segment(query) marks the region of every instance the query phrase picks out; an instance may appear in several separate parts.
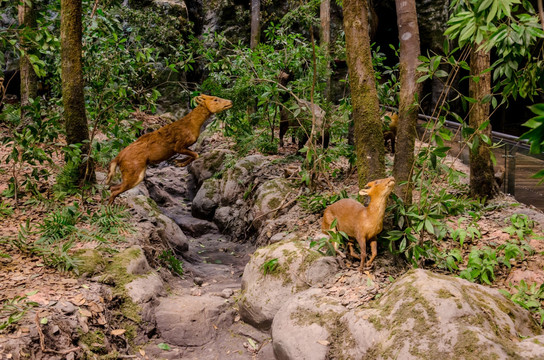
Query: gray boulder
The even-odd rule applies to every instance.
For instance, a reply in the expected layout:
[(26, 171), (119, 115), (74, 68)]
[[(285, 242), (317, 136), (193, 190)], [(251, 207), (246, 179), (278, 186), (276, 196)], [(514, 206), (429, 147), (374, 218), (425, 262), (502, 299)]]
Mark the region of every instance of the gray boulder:
[(188, 171), (193, 175), (196, 180), (197, 185), (199, 186), (206, 180), (212, 177), (212, 176), (223, 168), (227, 156), (232, 154), (232, 151), (225, 149), (218, 149), (207, 152), (203, 154), (197, 159), (192, 162), (188, 167)]
[[(270, 328), (272, 321), (278, 310), (291, 296), (331, 277), (338, 271), (338, 267), (334, 261), (334, 266), (330, 266), (326, 272), (321, 272), (319, 276), (314, 275), (316, 268), (312, 266), (314, 262), (323, 257), (319, 252), (308, 249), (307, 244), (300, 241), (280, 242), (258, 250), (254, 253), (245, 268), (242, 280), (242, 292), (239, 304), (239, 311), (242, 319), (260, 329), (266, 330)], [(264, 274), (265, 263), (270, 263), (273, 259), (277, 259), (277, 265), (275, 269), (269, 270)]]
[(220, 297), (206, 294), (202, 296), (191, 296), (187, 295), (183, 296), (164, 298), (157, 307), (155, 313), (157, 325), (161, 338), (167, 343), (179, 346), (202, 346), (216, 338), (217, 328), (225, 328), (232, 324), (234, 319), (234, 311), (229, 302)]
[(260, 228), (264, 221), (270, 218), (274, 215), (274, 211), (281, 205), (288, 193), (290, 188), (290, 182), (283, 178), (276, 178), (267, 181), (260, 185), (256, 191), (254, 205), (251, 212), (253, 217), (253, 225), (256, 229)]
[(335, 332), (338, 321), (347, 310), (339, 304), (337, 300), (326, 295), (326, 290), (319, 288), (313, 288), (293, 296), (279, 309), (272, 323), (272, 336), (274, 353), (277, 360), (291, 359), (306, 360), (313, 360), (328, 359), (329, 345), (334, 339), (330, 338)]
[(333, 358), (356, 359), (492, 359), (544, 359), (544, 345), (542, 341), (541, 330), (528, 312), (507, 299), (495, 289), (471, 283), (465, 280), (421, 270), (412, 270), (395, 282), (386, 294), (366, 308), (354, 310), (347, 313), (340, 319), (339, 326), (342, 330), (336, 344), (331, 350)]
[(242, 199), (244, 194), (250, 183), (255, 177), (258, 170), (268, 162), (264, 156), (260, 155), (251, 155), (239, 160), (233, 167), (226, 170), (223, 176), (220, 187), (221, 196), (220, 200), (222, 205), (227, 206), (235, 203), (238, 199)]
[(192, 202), (191, 210), (192, 216), (203, 219), (213, 219), (215, 211), (219, 205), (221, 198), (219, 187), (220, 187), (220, 180), (212, 178), (203, 182), (202, 186), (201, 186)]

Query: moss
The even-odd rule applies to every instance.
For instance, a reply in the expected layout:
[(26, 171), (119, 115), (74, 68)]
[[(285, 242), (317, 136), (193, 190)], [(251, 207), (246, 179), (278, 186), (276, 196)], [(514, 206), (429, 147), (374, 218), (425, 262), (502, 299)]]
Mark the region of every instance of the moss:
[(79, 261), (78, 270), (81, 275), (85, 273), (90, 276), (94, 275), (103, 271), (107, 263), (105, 258), (103, 254), (99, 251), (95, 249), (81, 249), (74, 252), (74, 257)]
[(437, 293), (438, 298), (445, 299), (447, 299), (453, 297), (455, 296), (452, 293), (445, 289), (440, 289)]
[(105, 339), (107, 338), (103, 332), (96, 330), (98, 331), (89, 332), (85, 334), (81, 334), (80, 338), (80, 342), (86, 345), (91, 352), (99, 354), (103, 354), (107, 353), (106, 345)]

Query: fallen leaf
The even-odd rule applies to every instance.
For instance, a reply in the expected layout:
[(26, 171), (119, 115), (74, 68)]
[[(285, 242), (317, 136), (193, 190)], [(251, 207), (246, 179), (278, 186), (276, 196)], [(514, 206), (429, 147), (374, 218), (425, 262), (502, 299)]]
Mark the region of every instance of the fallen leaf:
[(329, 341), (325, 340), (319, 340), (316, 342), (322, 345), (327, 346), (331, 343)]
[(115, 336), (119, 336), (125, 333), (126, 331), (126, 329), (116, 329), (111, 331), (111, 335)]
[(81, 315), (88, 318), (92, 317), (92, 313), (89, 310), (81, 308), (80, 307), (79, 311)]
[(139, 351), (140, 355), (145, 356), (146, 355), (145, 350), (141, 349), (139, 349)]

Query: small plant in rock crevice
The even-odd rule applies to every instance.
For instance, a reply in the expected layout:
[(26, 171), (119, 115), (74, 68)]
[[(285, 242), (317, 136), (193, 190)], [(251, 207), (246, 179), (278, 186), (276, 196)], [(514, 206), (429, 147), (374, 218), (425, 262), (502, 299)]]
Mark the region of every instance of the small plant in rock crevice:
[(271, 274), (271, 273), (275, 272), (279, 265), (278, 260), (278, 258), (274, 258), (264, 262), (261, 266), (261, 270), (263, 273), (263, 275)]
[(172, 251), (173, 250), (164, 250), (159, 256), (159, 258), (168, 269), (169, 270), (174, 274), (180, 275), (180, 276), (184, 274), (183, 263), (183, 261), (179, 260)]

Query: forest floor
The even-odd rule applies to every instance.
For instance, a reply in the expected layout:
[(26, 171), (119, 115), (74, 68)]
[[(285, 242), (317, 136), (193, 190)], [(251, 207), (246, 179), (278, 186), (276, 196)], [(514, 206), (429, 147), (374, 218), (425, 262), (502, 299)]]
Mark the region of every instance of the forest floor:
[[(64, 314), (71, 314), (71, 303), (89, 321), (79, 324), (80, 327), (106, 327), (111, 335), (110, 342), (120, 349), (124, 346), (122, 336), (113, 324), (109, 324), (109, 306), (106, 295), (97, 290), (97, 284), (90, 279), (77, 276), (72, 272), (60, 272), (45, 266), (41, 258), (22, 253), (10, 243), (16, 238), (21, 226), (27, 222), (38, 225), (55, 207), (79, 202), (78, 197), (67, 197), (60, 203), (53, 200), (52, 185), (59, 168), (53, 170), (48, 182), (41, 187), (43, 198), (40, 202), (28, 195), (18, 199), (18, 208), (13, 198), (3, 197), (0, 210), (0, 256), (0, 289), (0, 325), (5, 321), (9, 302), (18, 297), (27, 297), (16, 304), (22, 309), (27, 301), (35, 302), (22, 320), (0, 331), (0, 359), (11, 359), (10, 349), (2, 347), (11, 339), (26, 338), (40, 338), (41, 352), (59, 355), (62, 351), (48, 349), (47, 335), (40, 330), (40, 321), (48, 316), (51, 308), (60, 308)], [(524, 214), (537, 223), (526, 235), (527, 243), (533, 250), (510, 260), (510, 266), (498, 266), (494, 271), (495, 279), (491, 286), (509, 291), (522, 280), (528, 283), (544, 284), (544, 239), (543, 235), (544, 214), (533, 207), (520, 204), (512, 197), (502, 194), (489, 202), (488, 210), (471, 226), (477, 226), (481, 234), (480, 238), (466, 238), (459, 270), (464, 270), (472, 247), (483, 248), (488, 246), (494, 248), (509, 241), (512, 237), (505, 229), (511, 225), (510, 220), (514, 214)], [(330, 294), (343, 298), (341, 303), (352, 308), (371, 300), (409, 267), (398, 263), (386, 250), (384, 245), (380, 243), (378, 258), (373, 268), (361, 275), (374, 284), (370, 290), (350, 285), (349, 277), (358, 276), (357, 263), (344, 262), (344, 270), (328, 288)], [(324, 194), (336, 194), (344, 189), (349, 194), (357, 194), (356, 174), (350, 170), (346, 160), (342, 160), (334, 165), (343, 175), (327, 180), (333, 187), (322, 190)], [(307, 238), (320, 238), (321, 214), (312, 214), (301, 209), (296, 216), (297, 232)], [(250, 340), (234, 344), (222, 344), (221, 350), (231, 358), (253, 358), (258, 352)], [(225, 244), (218, 240), (215, 245), (217, 249), (208, 248), (209, 253), (226, 253), (224, 249), (236, 248), (238, 252), (235, 267), (230, 269), (232, 277), (239, 283), (240, 272), (249, 257), (234, 243)], [(10, 149), (3, 146), (0, 150), (0, 192), (5, 190), (12, 175), (12, 168), (4, 160)], [(459, 215), (445, 220), (453, 227), (467, 228), (467, 220), (461, 220)], [(444, 252), (460, 245), (449, 238), (437, 244)], [(272, 157), (277, 159), (295, 153), (295, 146), (289, 146)], [(142, 347), (134, 356), (138, 358), (152, 358), (150, 350)], [(172, 280), (189, 288), (195, 282), (193, 276), (189, 275), (184, 281)], [(98, 192), (92, 196), (94, 205), (84, 205), (96, 209), (100, 203), (100, 196)], [(71, 339), (65, 339), (65, 351), (71, 350), (75, 342)], [(435, 271), (447, 272), (431, 263), (423, 266)], [(193, 349), (189, 355), (193, 358), (202, 358), (202, 353)], [(216, 290), (221, 287), (205, 278), (203, 282)], [(468, 168), (456, 162), (455, 166), (463, 173), (468, 174)], [(111, 247), (120, 249), (127, 248), (125, 243), (114, 243)], [(76, 244), (75, 249), (96, 244)], [(436, 186), (448, 186), (446, 182)], [(262, 345), (268, 340), (261, 338)], [(63, 162), (56, 158), (57, 165)], [(249, 333), (247, 328), (240, 333)], [(198, 246), (198, 242), (189, 246)], [(31, 171), (27, 168), (21, 171)]]

